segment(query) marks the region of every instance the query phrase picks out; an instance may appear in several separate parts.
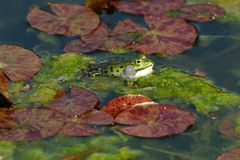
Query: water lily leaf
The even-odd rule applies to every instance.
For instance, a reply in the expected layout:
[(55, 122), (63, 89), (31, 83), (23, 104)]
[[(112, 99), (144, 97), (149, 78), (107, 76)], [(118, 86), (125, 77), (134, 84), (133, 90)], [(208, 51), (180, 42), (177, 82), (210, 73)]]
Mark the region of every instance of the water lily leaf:
[(226, 13), (224, 9), (216, 5), (206, 4), (198, 4), (194, 5), (186, 5), (178, 9), (181, 11), (179, 15), (178, 13), (178, 17), (180, 17), (188, 20), (204, 22), (212, 21), (216, 19), (217, 17), (221, 17), (225, 15), (225, 13)]
[(72, 89), (71, 87), (71, 92), (69, 96), (64, 96), (56, 99), (50, 102), (43, 107), (45, 107), (60, 113), (66, 116), (72, 117), (77, 116), (90, 110), (97, 106), (99, 102), (99, 100), (98, 96), (94, 93), (90, 91), (83, 88), (78, 88), (73, 87)]
[(146, 1), (142, 0), (132, 0), (128, 2), (119, 2), (121, 1), (112, 2), (112, 5), (116, 7), (121, 12), (123, 12), (138, 15), (160, 15), (168, 11), (175, 10), (179, 8), (184, 4), (184, 0), (150, 0)]
[(148, 25), (150, 29), (149, 31), (144, 33), (139, 41), (138, 41), (128, 47), (136, 50), (142, 53), (150, 54), (155, 53), (157, 53), (161, 55), (176, 55), (181, 53), (192, 47), (197, 36), (196, 30), (193, 26), (186, 23), (183, 19), (177, 18), (172, 18), (165, 16), (161, 15), (157, 16), (145, 16), (145, 20)]
[(239, 160), (240, 158), (240, 148), (234, 148), (229, 151), (219, 156), (216, 160)]
[(0, 88), (0, 93), (4, 94), (2, 95), (7, 95), (8, 93), (8, 80), (6, 76), (3, 71), (3, 70), (0, 69), (0, 85), (1, 83)]
[(231, 115), (226, 117), (221, 123), (219, 126), (219, 131), (224, 135), (237, 138), (240, 138), (240, 113), (235, 113)]
[(67, 118), (66, 123), (66, 124), (59, 133), (59, 134), (75, 136), (88, 136), (93, 135), (98, 133), (96, 129), (94, 128), (89, 127), (88, 125), (109, 125), (113, 123), (113, 119), (111, 116), (104, 112), (96, 110), (92, 110), (82, 114), (79, 116), (72, 117)]
[(89, 34), (81, 36), (81, 40), (75, 40), (66, 44), (64, 50), (65, 52), (69, 52), (86, 53), (96, 50), (109, 51), (111, 52), (113, 49), (118, 48), (122, 48), (126, 47), (131, 44), (138, 39), (139, 34), (147, 30), (146, 28), (142, 27), (131, 20), (127, 19), (121, 21), (119, 21), (115, 27), (113, 29), (111, 33), (106, 23), (102, 22), (101, 23), (98, 28)]
[(51, 14), (47, 12), (36, 7), (33, 7), (28, 14), (27, 19), (29, 23), (30, 23), (32, 27), (48, 33), (51, 34), (56, 34), (69, 36), (78, 35), (82, 35), (90, 33), (93, 30), (99, 25), (100, 21), (99, 16), (96, 14), (90, 9), (86, 7), (75, 4), (67, 4), (49, 3), (50, 8), (52, 9), (55, 14)]
[(138, 105), (127, 110), (121, 113), (115, 118), (114, 122), (118, 123), (119, 124), (123, 124), (132, 125), (128, 127), (123, 127), (119, 128), (120, 131), (133, 136), (144, 137), (161, 137), (169, 135), (177, 134), (182, 132), (195, 123), (196, 119), (194, 114), (191, 112), (182, 110), (172, 106), (156, 104), (152, 104), (148, 105)]
[(142, 95), (136, 94), (127, 94), (129, 95), (124, 95), (116, 98), (112, 100), (103, 107), (102, 110), (110, 115), (115, 118), (118, 114), (135, 105), (140, 103), (147, 102), (152, 102), (152, 100), (151, 99), (146, 97)]
[(41, 61), (39, 57), (31, 51), (16, 45), (0, 45), (0, 67), (8, 78), (13, 81), (17, 81), (30, 79), (33, 75), (39, 71), (41, 67)]
[[(1, 140), (22, 141), (27, 141), (40, 139), (48, 137), (53, 135), (57, 133), (63, 126), (65, 121), (63, 116), (60, 114), (50, 110), (41, 108), (42, 109), (36, 108), (24, 108), (22, 109), (12, 110), (10, 115), (7, 117), (11, 116), (12, 118), (11, 119), (7, 118), (5, 121), (5, 124), (1, 122), (0, 129), (0, 138)], [(0, 112), (4, 112), (3, 113), (4, 115), (6, 111), (0, 111)]]

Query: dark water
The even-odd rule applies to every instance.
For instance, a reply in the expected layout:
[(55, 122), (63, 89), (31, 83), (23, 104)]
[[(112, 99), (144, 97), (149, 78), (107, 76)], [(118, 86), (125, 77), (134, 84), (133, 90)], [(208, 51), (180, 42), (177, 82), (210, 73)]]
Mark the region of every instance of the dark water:
[[(231, 72), (240, 67), (240, 23), (236, 22), (229, 22), (221, 23), (216, 21), (207, 23), (193, 23), (198, 30), (199, 38), (194, 47), (183, 54), (175, 57), (163, 58), (153, 55), (149, 57), (154, 60), (156, 68), (158, 69), (164, 66), (177, 66), (182, 68), (191, 72), (198, 68), (204, 70), (209, 78), (215, 82), (215, 84), (228, 90), (236, 92), (240, 94), (240, 90), (237, 84), (240, 78)], [(129, 140), (123, 144), (135, 150), (142, 150), (146, 155), (141, 159), (158, 160), (204, 160), (213, 160), (218, 155), (232, 147), (236, 146), (240, 146), (237, 140), (225, 137), (219, 134), (217, 127), (219, 120), (208, 117), (198, 116), (198, 124), (182, 134), (170, 137), (155, 139), (148, 139), (123, 136)], [(47, 42), (39, 35), (39, 31), (31, 28), (26, 21), (26, 16), (31, 6), (36, 5), (47, 9), (47, 2), (71, 2), (83, 4), (84, 0), (12, 0), (6, 0), (0, 6), (0, 44), (17, 44), (36, 51), (41, 56), (52, 55), (56, 55), (63, 52), (63, 47), (66, 42), (74, 38), (68, 38), (60, 36), (48, 36)], [(35, 142), (31, 142), (17, 143), (17, 147), (15, 150), (14, 159), (24, 159), (24, 153), (31, 148), (41, 148), (45, 154), (52, 154), (67, 146), (88, 141), (96, 137), (82, 138), (69, 137), (65, 138), (54, 137), (49, 139)], [(103, 12), (101, 16), (102, 20), (107, 22), (111, 27), (118, 21), (127, 17), (137, 21), (144, 25), (143, 17), (132, 16), (115, 11), (112, 15)], [(95, 52), (96, 53), (89, 54), (101, 59), (115, 56), (108, 53)], [(109, 135), (116, 135), (116, 133), (109, 129), (105, 129), (104, 136)], [(101, 100), (106, 102), (106, 99)]]

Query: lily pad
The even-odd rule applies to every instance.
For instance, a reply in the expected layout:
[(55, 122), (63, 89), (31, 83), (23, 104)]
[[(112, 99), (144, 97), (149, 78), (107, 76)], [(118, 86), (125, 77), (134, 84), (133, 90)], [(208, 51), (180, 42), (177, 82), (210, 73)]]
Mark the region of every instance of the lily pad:
[(74, 4), (67, 4), (49, 3), (49, 6), (55, 14), (52, 14), (40, 9), (37, 7), (33, 7), (28, 14), (27, 18), (32, 27), (50, 34), (66, 35), (67, 36), (82, 35), (90, 33), (92, 31), (97, 28), (100, 22), (99, 16), (96, 14), (90, 9), (86, 7), (80, 5)]
[[(0, 128), (0, 138), (1, 140), (22, 141), (28, 141), (40, 139), (52, 136), (58, 132), (63, 126), (65, 121), (63, 116), (60, 114), (50, 110), (41, 108), (42, 109), (36, 108), (25, 108), (23, 109), (12, 110), (9, 116), (13, 118), (10, 119), (6, 119), (5, 123), (1, 123)], [(2, 112), (6, 113), (6, 111), (2, 110), (0, 112)]]
[(240, 113), (238, 112), (226, 117), (221, 123), (219, 126), (219, 131), (224, 135), (237, 138), (240, 138)]
[(113, 123), (113, 118), (109, 115), (104, 112), (103, 112), (96, 110), (91, 110), (79, 115), (81, 116), (70, 117), (66, 119), (66, 124), (59, 133), (60, 134), (74, 136), (88, 136), (96, 134), (98, 134), (98, 131), (94, 128), (89, 127), (88, 125), (109, 125)]
[(219, 156), (216, 160), (239, 160), (240, 158), (240, 148), (234, 148), (229, 151)]
[(148, 29), (141, 26), (129, 19), (124, 19), (126, 20), (119, 21), (115, 27), (113, 29), (111, 33), (106, 23), (102, 22), (97, 29), (92, 32), (89, 34), (81, 36), (81, 40), (75, 40), (66, 44), (65, 48), (64, 49), (65, 52), (72, 52), (85, 53), (97, 50), (108, 51), (113, 51), (113, 49), (118, 48), (128, 48), (126, 47), (136, 41), (139, 37), (139, 33), (140, 34)]
[(206, 4), (198, 4), (194, 5), (186, 5), (180, 8), (179, 7), (180, 14), (177, 16), (188, 20), (204, 22), (212, 21), (216, 19), (218, 17), (223, 17), (225, 14), (226, 13), (224, 9), (216, 5)]
[(118, 114), (125, 110), (130, 108), (135, 105), (139, 103), (148, 102), (152, 102), (152, 100), (151, 99), (146, 97), (142, 95), (134, 94), (130, 94), (128, 95), (124, 95), (116, 98), (112, 100), (103, 107), (102, 110), (110, 115), (115, 118)]
[(150, 0), (146, 1), (142, 0), (132, 0), (128, 2), (119, 2), (121, 1), (112, 2), (112, 5), (116, 7), (121, 12), (123, 12), (138, 15), (156, 15), (158, 16), (166, 12), (180, 8), (184, 4), (184, 0)]
[(0, 68), (6, 75), (10, 80), (15, 81), (25, 80), (29, 79), (36, 73), (40, 70), (41, 66), (41, 61), (39, 57), (34, 53), (32, 51), (28, 50), (16, 45), (0, 45)]
[(94, 108), (98, 105), (99, 101), (99, 100), (98, 96), (94, 93), (90, 91), (83, 88), (73, 88), (75, 87), (71, 88), (71, 92), (69, 96), (67, 95), (56, 99), (52, 101), (45, 105), (43, 106), (45, 107), (69, 117), (72, 117), (80, 115), (85, 112), (90, 110)]
[(2, 70), (0, 70), (0, 85), (1, 83), (0, 88), (0, 93), (4, 94), (2, 95), (7, 95), (8, 93), (8, 80), (6, 76)]
[(178, 134), (184, 131), (190, 126), (194, 124), (196, 120), (195, 115), (191, 112), (182, 110), (177, 108), (177, 107), (165, 105), (157, 104), (151, 104), (149, 105), (138, 105), (127, 110), (121, 113), (115, 118), (114, 122), (121, 124), (131, 125), (131, 126), (119, 128), (120, 131), (133, 136), (142, 137), (161, 137), (176, 134)]
[(145, 32), (139, 40), (135, 43), (129, 46), (129, 48), (136, 50), (142, 53), (150, 54), (155, 53), (162, 55), (176, 55), (181, 53), (192, 47), (197, 36), (196, 29), (191, 25), (182, 19), (178, 18), (172, 18), (162, 15), (157, 16), (153, 16), (149, 15), (151, 16), (145, 16), (144, 18), (150, 29), (149, 31)]

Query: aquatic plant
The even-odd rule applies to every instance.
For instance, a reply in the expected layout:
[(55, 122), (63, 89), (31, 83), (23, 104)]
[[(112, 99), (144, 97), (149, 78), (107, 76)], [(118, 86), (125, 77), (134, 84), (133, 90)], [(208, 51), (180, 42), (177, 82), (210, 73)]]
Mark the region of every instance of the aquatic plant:
[(216, 160), (238, 160), (240, 155), (240, 148), (234, 148), (228, 151), (229, 152), (224, 153), (218, 157), (217, 158)]
[(120, 124), (124, 124), (129, 125), (131, 126), (123, 127), (119, 127), (118, 130), (127, 134), (140, 137), (161, 137), (169, 135), (177, 134), (182, 132), (195, 123), (196, 119), (194, 114), (191, 112), (182, 110), (177, 108), (177, 107), (165, 105), (157, 104), (137, 104), (137, 105), (122, 112), (114, 119), (114, 122)]
[(121, 93), (130, 94), (140, 94), (144, 95), (153, 99), (157, 99), (161, 100), (165, 99), (172, 100), (179, 100), (188, 104), (193, 104), (196, 108), (198, 112), (205, 114), (216, 111), (221, 110), (221, 107), (228, 108), (231, 106), (238, 106), (240, 103), (240, 98), (237, 94), (229, 92), (214, 85), (214, 83), (208, 79), (198, 76), (192, 74), (175, 67), (164, 67), (158, 72), (147, 77), (139, 78), (136, 82), (136, 87), (119, 87), (116, 91)]
[(86, 53), (91, 52), (97, 50), (107, 51), (117, 53), (126, 53), (130, 51), (127, 48), (128, 45), (136, 41), (144, 30), (145, 32), (146, 30), (147, 29), (139, 25), (133, 21), (129, 19), (124, 19), (126, 20), (119, 21), (114, 27), (110, 33), (107, 23), (101, 22), (101, 23), (97, 29), (90, 33), (91, 34), (81, 36), (81, 40), (73, 40), (73, 41), (66, 44), (64, 50), (65, 52), (69, 52)]
[(240, 115), (238, 112), (236, 113), (231, 114), (224, 118), (224, 120), (220, 123), (219, 128), (220, 133), (221, 133), (226, 136), (237, 138), (240, 138)]
[(32, 27), (46, 32), (50, 34), (57, 34), (69, 36), (78, 35), (82, 35), (90, 33), (90, 32), (96, 28), (100, 22), (99, 16), (96, 14), (90, 9), (86, 7), (80, 5), (74, 4), (67, 4), (49, 3), (49, 6), (55, 14), (51, 14), (45, 11), (40, 9), (37, 7), (33, 7), (28, 14), (27, 18), (29, 23)]
[(0, 127), (0, 139), (2, 140), (19, 141), (28, 141), (49, 137), (55, 135), (63, 126), (65, 121), (63, 116), (60, 114), (51, 110), (35, 108), (22, 108), (24, 109), (10, 110), (3, 110), (5, 109), (0, 110), (1, 114), (5, 114), (5, 118), (1, 121)]
[(113, 117), (114, 118), (120, 113), (123, 111), (128, 109), (137, 104), (145, 102), (152, 102), (152, 100), (151, 99), (144, 96), (138, 94), (134, 95), (128, 94), (130, 95), (124, 95), (113, 99), (101, 108), (101, 110), (107, 113)]

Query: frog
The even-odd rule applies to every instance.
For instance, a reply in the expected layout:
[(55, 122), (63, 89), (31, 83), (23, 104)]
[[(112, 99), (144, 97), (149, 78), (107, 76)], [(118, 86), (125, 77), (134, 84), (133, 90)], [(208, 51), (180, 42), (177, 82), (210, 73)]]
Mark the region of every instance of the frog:
[(150, 74), (154, 71), (153, 66), (154, 66), (154, 62), (146, 57), (146, 55), (142, 54), (135, 58), (131, 58), (121, 59), (123, 58), (117, 59), (113, 59), (102, 61), (98, 63), (93, 66), (90, 66), (87, 71), (88, 74), (93, 77), (101, 75), (104, 76), (108, 76), (117, 77), (123, 79), (128, 83), (130, 83), (134, 81), (140, 77), (146, 76)]

